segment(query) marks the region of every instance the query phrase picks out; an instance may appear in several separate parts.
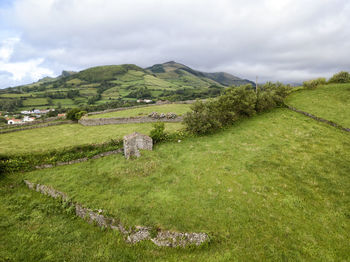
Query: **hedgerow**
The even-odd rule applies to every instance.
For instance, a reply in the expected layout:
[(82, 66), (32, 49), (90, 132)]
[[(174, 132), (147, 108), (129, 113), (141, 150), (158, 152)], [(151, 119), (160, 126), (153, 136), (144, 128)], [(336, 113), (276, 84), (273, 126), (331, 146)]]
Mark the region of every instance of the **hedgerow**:
[(34, 170), (36, 166), (41, 165), (48, 164), (52, 164), (54, 165), (59, 162), (63, 162), (70, 161), (86, 157), (90, 158), (91, 157), (100, 153), (115, 150), (122, 148), (122, 140), (111, 140), (105, 143), (99, 144), (93, 144), (76, 146), (59, 150), (54, 150), (42, 153), (25, 154), (11, 155), (6, 155), (4, 154), (0, 155), (0, 174)]
[(211, 133), (238, 120), (239, 118), (250, 117), (258, 113), (266, 111), (278, 106), (283, 106), (283, 101), (290, 91), (290, 87), (279, 83), (273, 83), (269, 82), (261, 86), (255, 91), (250, 84), (238, 87), (232, 87), (227, 89), (224, 94), (215, 99), (204, 102), (198, 101), (191, 106), (191, 111), (184, 116), (184, 122), (187, 131), (193, 134), (204, 134)]

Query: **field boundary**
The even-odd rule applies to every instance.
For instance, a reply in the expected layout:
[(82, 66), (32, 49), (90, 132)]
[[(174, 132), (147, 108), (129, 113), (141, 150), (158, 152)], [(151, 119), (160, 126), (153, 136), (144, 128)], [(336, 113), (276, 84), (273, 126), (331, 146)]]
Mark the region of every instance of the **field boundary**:
[(157, 119), (159, 118), (145, 117), (129, 117), (125, 118), (121, 117), (107, 118), (99, 118), (89, 119), (84, 117), (79, 120), (78, 123), (84, 126), (96, 126), (101, 125), (120, 124), (141, 123), (165, 122), (182, 122), (183, 118), (183, 117), (179, 116), (173, 119), (169, 118), (163, 118)]
[(191, 233), (159, 230), (151, 227), (137, 226), (127, 229), (121, 222), (114, 218), (103, 215), (103, 210), (100, 209), (96, 211), (84, 207), (80, 204), (72, 201), (70, 199), (65, 193), (58, 191), (51, 187), (44, 185), (33, 183), (25, 179), (24, 182), (29, 189), (34, 190), (42, 194), (47, 195), (55, 199), (59, 199), (68, 204), (69, 207), (74, 207), (75, 215), (83, 219), (89, 223), (93, 223), (102, 228), (106, 228), (119, 231), (123, 235), (124, 239), (127, 243), (134, 244), (144, 240), (149, 240), (158, 246), (173, 247), (185, 247), (191, 245), (199, 246), (206, 242), (209, 242), (209, 236), (205, 233)]
[(94, 115), (107, 113), (121, 111), (133, 109), (148, 107), (165, 105), (168, 104), (192, 104), (197, 100), (187, 100), (185, 101), (180, 101), (172, 102), (166, 101), (158, 103), (152, 104), (138, 105), (140, 106), (122, 107), (118, 108), (103, 110), (105, 111), (90, 112), (85, 115), (88, 116)]
[(15, 132), (32, 129), (38, 128), (42, 128), (44, 127), (60, 125), (67, 124), (76, 124), (76, 122), (69, 120), (64, 120), (66, 121), (54, 122), (42, 123), (38, 123), (31, 125), (17, 128), (13, 127), (14, 128), (9, 128), (4, 130), (0, 130), (0, 134), (10, 133)]
[(74, 164), (78, 163), (85, 162), (91, 159), (99, 159), (99, 158), (107, 156), (116, 154), (123, 153), (123, 148), (121, 148), (116, 150), (104, 152), (96, 155), (92, 157), (86, 157), (69, 161), (63, 162), (58, 162), (54, 164), (45, 164), (34, 167), (37, 169), (42, 169), (51, 168), (57, 166), (61, 166)]
[(289, 109), (298, 113), (302, 114), (315, 120), (319, 122), (322, 122), (332, 126), (340, 129), (347, 132), (350, 132), (350, 128), (346, 128), (336, 123), (329, 120), (324, 119), (316, 116), (304, 111), (300, 110), (288, 105), (286, 105), (288, 109)]

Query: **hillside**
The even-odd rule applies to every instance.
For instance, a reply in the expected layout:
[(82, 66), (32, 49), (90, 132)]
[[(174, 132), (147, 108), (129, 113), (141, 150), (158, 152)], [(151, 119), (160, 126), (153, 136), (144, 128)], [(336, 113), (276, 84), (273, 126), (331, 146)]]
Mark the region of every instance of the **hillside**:
[(307, 112), (317, 116), (334, 122), (346, 128), (350, 128), (350, 84), (346, 83), (344, 84), (332, 84), (324, 85), (312, 90), (308, 89), (303, 89), (290, 95), (286, 100), (286, 104)]
[(205, 98), (217, 96), (226, 86), (252, 83), (249, 81), (243, 80), (226, 73), (204, 73), (174, 62), (167, 62), (169, 63), (160, 64), (144, 69), (133, 64), (101, 66), (90, 68), (79, 72), (63, 71), (61, 75), (55, 78), (46, 77), (32, 84), (0, 90), (0, 111), (7, 111), (12, 112), (31, 109), (62, 108), (66, 108), (81, 107), (87, 105), (100, 105), (108, 103), (114, 103), (119, 105), (128, 101), (134, 102), (138, 99), (165, 100), (186, 100), (200, 98)]
[(194, 70), (187, 66), (173, 61), (162, 64), (157, 64), (153, 66), (145, 69), (152, 73), (156, 75), (156, 76), (174, 83), (174, 84), (185, 85), (191, 84), (192, 86), (201, 87), (206, 87), (210, 84), (217, 84), (225, 86), (230, 86), (235, 85), (237, 86), (245, 84), (255, 84), (251, 81), (242, 79), (232, 75), (224, 72), (208, 73)]
[[(350, 143), (349, 133), (286, 108), (275, 108), (248, 118), (244, 117), (223, 129), (209, 135), (195, 136), (185, 136), (180, 139), (156, 144), (152, 151), (143, 151), (140, 158), (126, 160), (121, 153), (74, 164), (27, 172), (10, 172), (0, 177), (0, 244), (0, 257), (10, 261), (97, 261), (320, 261), (349, 261), (349, 254), (350, 228), (348, 207)], [(12, 156), (32, 156), (31, 161), (54, 149), (61, 153), (74, 145), (74, 149), (62, 154), (48, 155), (47, 162), (57, 157), (63, 161), (94, 156), (97, 144), (119, 138), (134, 131), (150, 134), (152, 127), (151, 123), (97, 126), (91, 127), (72, 124), (28, 130), (0, 135), (0, 154)], [(114, 218), (127, 227), (146, 226), (152, 228), (155, 235), (160, 230), (183, 232), (203, 232), (210, 235), (210, 243), (199, 247), (181, 248), (157, 247), (150, 241), (143, 241), (134, 245), (127, 243), (121, 233), (89, 223), (75, 216), (74, 211), (64, 201), (56, 200), (29, 189), (23, 183), (24, 178), (39, 185), (45, 185), (64, 193), (73, 201)], [(293, 93), (287, 98), (286, 103), (326, 118), (338, 115), (337, 122), (343, 124), (347, 121), (349, 84), (330, 84), (313, 90), (304, 89)], [(168, 105), (143, 107), (108, 113), (108, 116), (139, 116), (154, 110), (161, 112), (167, 109), (179, 113), (188, 111), (188, 105), (180, 104), (170, 109)], [(182, 134), (180, 123), (166, 123), (166, 132)], [(5, 162), (17, 166), (22, 161), (18, 157)], [(308, 108), (304, 107), (305, 101), (311, 101)], [(333, 105), (323, 109), (330, 100)]]

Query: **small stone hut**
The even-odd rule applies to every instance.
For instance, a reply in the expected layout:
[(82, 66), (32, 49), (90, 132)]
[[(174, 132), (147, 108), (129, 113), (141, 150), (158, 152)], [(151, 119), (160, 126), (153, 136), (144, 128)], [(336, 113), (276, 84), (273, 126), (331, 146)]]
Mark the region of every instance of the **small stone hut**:
[(132, 156), (140, 157), (140, 153), (139, 149), (148, 150), (152, 150), (153, 146), (153, 142), (152, 138), (146, 135), (141, 134), (137, 132), (132, 133), (132, 134), (124, 136), (123, 142), (124, 148), (124, 155), (126, 159), (128, 159)]

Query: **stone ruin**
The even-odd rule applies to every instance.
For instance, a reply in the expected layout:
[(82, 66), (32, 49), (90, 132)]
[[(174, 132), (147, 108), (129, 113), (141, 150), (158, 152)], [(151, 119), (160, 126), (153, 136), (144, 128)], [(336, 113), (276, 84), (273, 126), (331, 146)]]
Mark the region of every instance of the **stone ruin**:
[(141, 156), (139, 149), (146, 150), (152, 150), (153, 146), (153, 142), (152, 138), (146, 135), (141, 134), (137, 132), (135, 132), (129, 135), (125, 136), (124, 137), (123, 141), (124, 151), (124, 155), (126, 159), (128, 159), (132, 156), (139, 157)]
[(165, 119), (163, 118), (169, 119), (173, 119), (177, 118), (177, 115), (174, 113), (160, 113), (160, 114), (157, 112), (153, 112), (149, 114), (148, 117), (155, 119)]

